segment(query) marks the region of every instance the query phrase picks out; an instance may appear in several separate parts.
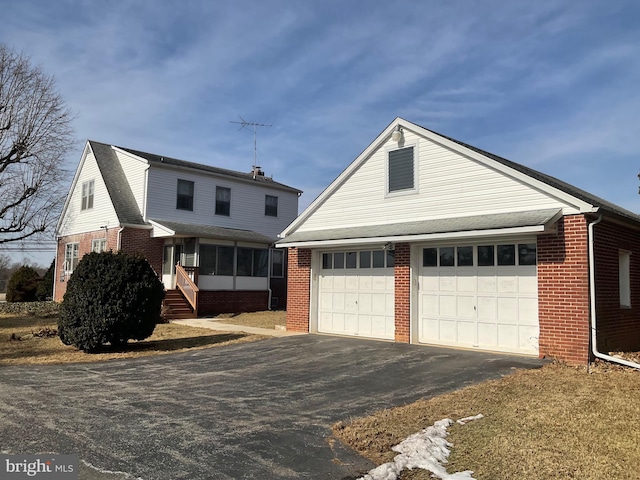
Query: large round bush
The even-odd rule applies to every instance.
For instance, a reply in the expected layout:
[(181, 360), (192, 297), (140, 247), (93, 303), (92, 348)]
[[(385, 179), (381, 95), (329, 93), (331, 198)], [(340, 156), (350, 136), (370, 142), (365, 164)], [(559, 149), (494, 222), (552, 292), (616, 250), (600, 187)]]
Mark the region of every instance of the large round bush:
[(18, 268), (11, 277), (7, 285), (6, 298), (7, 302), (32, 302), (36, 301), (36, 291), (41, 280), (36, 270), (29, 266), (23, 266)]
[(129, 339), (143, 340), (152, 334), (156, 324), (160, 322), (160, 315), (164, 291), (163, 285), (149, 264), (144, 258), (123, 253), (104, 252), (87, 254), (81, 259), (69, 281), (60, 310), (58, 332), (63, 343), (75, 346), (79, 349), (90, 352), (107, 343), (116, 346), (126, 343)]

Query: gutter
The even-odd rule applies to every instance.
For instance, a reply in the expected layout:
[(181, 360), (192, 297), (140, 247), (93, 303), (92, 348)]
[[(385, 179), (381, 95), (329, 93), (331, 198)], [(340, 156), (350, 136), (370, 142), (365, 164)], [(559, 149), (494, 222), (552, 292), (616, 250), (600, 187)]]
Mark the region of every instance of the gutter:
[(594, 245), (594, 226), (602, 221), (602, 214), (600, 214), (596, 220), (590, 223), (588, 227), (589, 245), (589, 272), (590, 294), (590, 315), (592, 352), (595, 357), (607, 361), (627, 366), (633, 368), (640, 369), (640, 364), (611, 356), (600, 352), (597, 349), (596, 309), (595, 272)]

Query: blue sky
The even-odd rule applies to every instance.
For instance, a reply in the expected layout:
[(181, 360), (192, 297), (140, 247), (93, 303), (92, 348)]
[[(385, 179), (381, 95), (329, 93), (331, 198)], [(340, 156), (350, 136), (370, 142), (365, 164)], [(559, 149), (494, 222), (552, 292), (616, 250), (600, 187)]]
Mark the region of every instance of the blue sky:
[[(300, 207), (305, 207), (397, 116), (556, 177), (636, 212), (640, 211), (637, 177), (640, 167), (640, 1), (425, 1), (288, 0), (98, 1), (0, 0), (3, 21), (0, 42), (26, 54), (56, 80), (59, 91), (76, 116), (74, 125), (78, 143), (68, 160), (68, 169), (75, 169), (86, 138), (225, 168), (248, 171), (253, 163), (253, 130), (238, 130), (238, 117), (273, 126), (257, 129), (258, 163), (276, 180), (304, 190)], [(31, 255), (24, 259), (47, 264), (53, 255)]]

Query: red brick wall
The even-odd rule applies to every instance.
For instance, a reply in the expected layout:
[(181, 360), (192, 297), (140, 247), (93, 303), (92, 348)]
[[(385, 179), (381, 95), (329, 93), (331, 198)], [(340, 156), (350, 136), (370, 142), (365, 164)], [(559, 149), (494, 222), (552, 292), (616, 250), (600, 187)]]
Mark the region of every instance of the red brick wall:
[(268, 309), (268, 291), (205, 291), (201, 290), (198, 299), (198, 315), (210, 315), (224, 313), (233, 313), (263, 311)]
[(408, 343), (410, 340), (410, 305), (411, 287), (410, 256), (410, 245), (405, 243), (395, 245), (395, 265), (394, 269), (395, 281), (395, 291), (394, 295), (395, 311), (395, 341), (400, 342)]
[(311, 250), (293, 248), (288, 250), (288, 276), (287, 305), (286, 326), (287, 330), (294, 331), (309, 332), (310, 304), (310, 286), (311, 264)]
[[(640, 232), (610, 221), (604, 220), (594, 226), (594, 247), (596, 282), (596, 320), (598, 351), (607, 354), (614, 351), (640, 351)], [(619, 274), (619, 250), (626, 250), (631, 252), (630, 268), (631, 308), (620, 307)]]
[(538, 296), (540, 331), (539, 346), (540, 356), (560, 359), (572, 364), (586, 364), (589, 359), (589, 283), (588, 260), (588, 221), (583, 215), (566, 216), (558, 222), (556, 234), (540, 235), (537, 240), (538, 272)]
[[(54, 301), (61, 302), (66, 291), (66, 287), (69, 277), (63, 274), (64, 269), (65, 249), (67, 243), (79, 243), (78, 259), (81, 260), (84, 255), (91, 252), (92, 248), (92, 241), (105, 238), (105, 230), (101, 229), (91, 232), (67, 236), (59, 238), (57, 243), (56, 264), (56, 269), (54, 283)], [(114, 228), (107, 231), (107, 250), (117, 251), (117, 245), (118, 229)]]
[(139, 254), (146, 258), (149, 263), (156, 273), (161, 277), (162, 273), (162, 266), (164, 238), (150, 238), (151, 229), (124, 228), (121, 234), (120, 245), (120, 250), (132, 254)]

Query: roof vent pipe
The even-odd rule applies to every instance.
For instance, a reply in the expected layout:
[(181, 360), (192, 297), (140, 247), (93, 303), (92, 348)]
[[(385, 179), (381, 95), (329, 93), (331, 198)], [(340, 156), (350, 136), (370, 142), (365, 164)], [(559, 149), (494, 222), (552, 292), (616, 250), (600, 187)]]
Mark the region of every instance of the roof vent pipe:
[(591, 334), (591, 342), (593, 355), (597, 358), (611, 362), (627, 366), (633, 368), (640, 369), (640, 364), (611, 356), (602, 353), (597, 350), (596, 308), (595, 273), (594, 248), (594, 226), (602, 221), (602, 214), (597, 219), (589, 224), (588, 228), (589, 244), (589, 272), (590, 294), (590, 312)]

